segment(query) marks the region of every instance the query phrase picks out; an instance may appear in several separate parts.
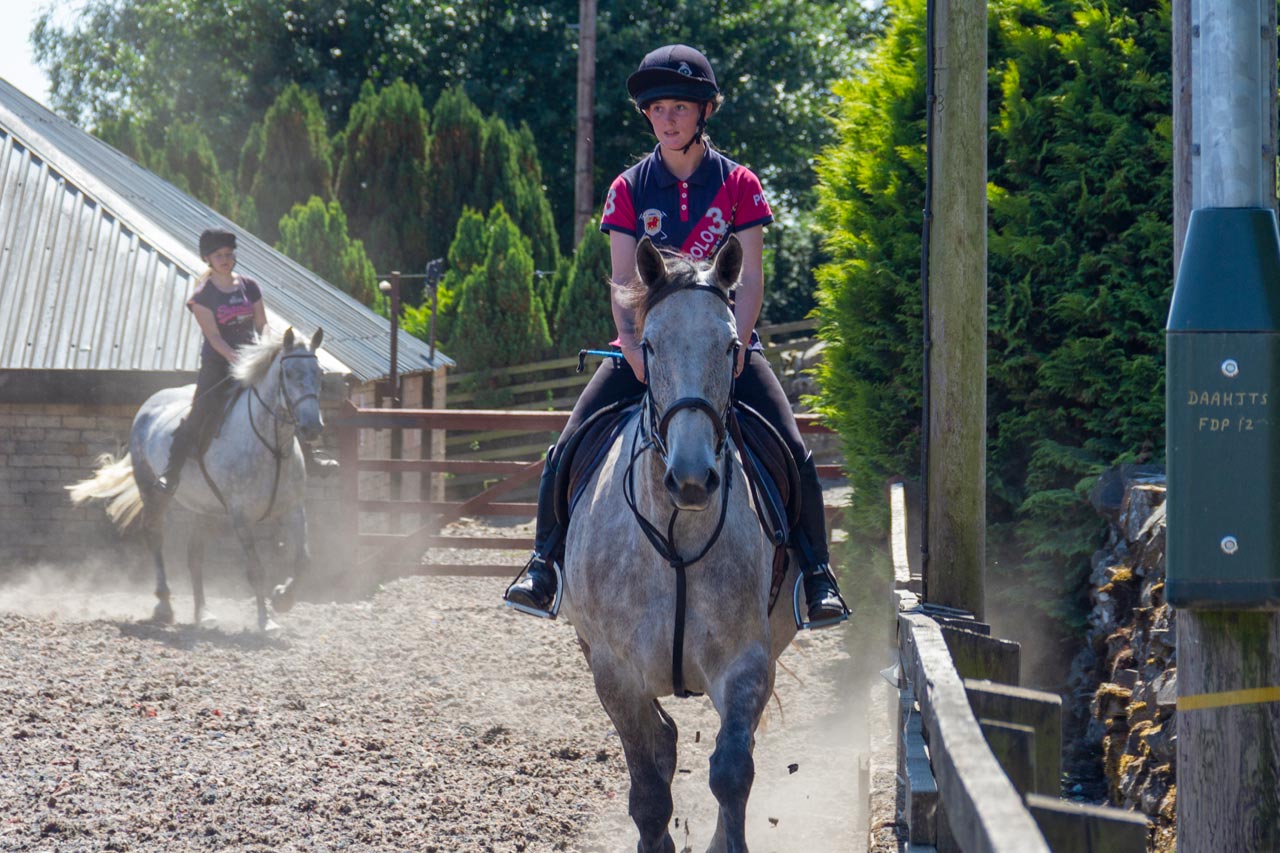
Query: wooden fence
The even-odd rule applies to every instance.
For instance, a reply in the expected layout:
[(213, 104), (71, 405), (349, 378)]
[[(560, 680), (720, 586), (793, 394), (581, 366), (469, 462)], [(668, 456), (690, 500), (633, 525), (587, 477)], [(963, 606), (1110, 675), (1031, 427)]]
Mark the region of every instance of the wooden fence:
[[(478, 372), (450, 372), (446, 380), (446, 398), (449, 409), (472, 408), (537, 411), (570, 410), (600, 362), (601, 357), (589, 356), (584, 373), (577, 373), (578, 357), (572, 356)], [(496, 460), (528, 458), (545, 450), (554, 436), (542, 433), (531, 434), (500, 427), (447, 438), (446, 455), (452, 459)], [(765, 352), (776, 372), (785, 379), (795, 372), (793, 353), (809, 350), (819, 341), (816, 336), (817, 320), (807, 319), (789, 323), (760, 326), (757, 331), (766, 347)], [(475, 477), (459, 477), (453, 481), (464, 488), (477, 481)]]
[(903, 484), (891, 487), (892, 548), (899, 657), (896, 673), (898, 689), (898, 818), (908, 849), (922, 853), (939, 850), (1075, 853), (1145, 853), (1148, 832), (1146, 816), (1125, 810), (1078, 804), (1060, 799), (1061, 739), (1061, 701), (1058, 695), (1019, 687), (1020, 651), (1018, 644), (991, 636), (991, 627), (964, 612), (920, 602), (921, 576), (911, 568), (910, 529), (916, 526), (907, 507)]
[[(423, 562), (423, 554), (435, 548), (531, 550), (533, 543), (530, 537), (449, 536), (439, 532), (450, 523), (464, 517), (532, 518), (537, 505), (530, 499), (512, 500), (513, 492), (532, 492), (542, 470), (544, 449), (568, 420), (567, 411), (396, 409), (360, 409), (349, 403), (333, 422), (338, 432), (341, 480), (340, 486), (345, 543), (351, 550), (346, 561), (364, 575), (373, 572), (389, 576), (413, 574), (486, 576), (514, 575), (515, 563), (489, 564)], [(542, 437), (523, 458), (484, 458), (394, 459), (384, 454), (389, 447), (410, 442), (391, 442), (388, 433), (409, 431), (461, 433), (463, 443), (472, 435), (536, 435)], [(472, 487), (458, 495), (432, 485), (432, 479), (473, 477)], [(797, 416), (802, 433), (826, 433), (815, 415)], [(818, 467), (821, 478), (841, 477), (839, 465), (829, 464)], [(433, 443), (423, 439), (417, 446), (430, 447)], [(827, 513), (839, 512), (839, 507), (831, 506)]]

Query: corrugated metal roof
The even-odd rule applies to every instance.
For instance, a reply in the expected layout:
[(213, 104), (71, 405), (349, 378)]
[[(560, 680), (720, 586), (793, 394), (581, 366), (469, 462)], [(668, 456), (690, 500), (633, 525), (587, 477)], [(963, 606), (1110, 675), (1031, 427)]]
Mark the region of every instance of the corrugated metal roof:
[[(0, 369), (155, 370), (196, 370), (200, 334), (184, 303), (204, 265), (194, 245), (202, 229), (223, 227), (238, 234), (237, 269), (261, 282), (273, 327), (294, 326), (308, 335), (324, 327), (324, 348), (337, 362), (329, 367), (348, 370), (361, 383), (387, 375), (389, 363), (389, 321), (122, 154), (43, 107), (0, 78)], [(429, 371), (454, 362), (411, 336), (400, 334), (398, 352), (400, 373)]]

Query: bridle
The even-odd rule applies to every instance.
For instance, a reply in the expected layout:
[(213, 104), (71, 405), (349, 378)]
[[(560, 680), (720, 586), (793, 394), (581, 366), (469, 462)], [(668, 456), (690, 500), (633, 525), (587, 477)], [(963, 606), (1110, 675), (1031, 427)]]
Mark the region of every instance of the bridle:
[[(297, 406), (310, 399), (320, 400), (317, 393), (306, 393), (295, 399), (290, 398), (285, 377), (285, 369), (284, 362), (291, 359), (307, 359), (318, 361), (315, 352), (303, 351), (284, 354), (280, 358), (278, 386), (277, 396), (284, 401), (284, 415), (277, 414), (277, 406), (271, 406), (261, 396), (256, 385), (252, 386), (251, 393), (268, 412), (276, 423), (277, 445), (279, 444), (278, 427), (282, 423), (288, 426), (296, 426), (298, 422), (296, 411)], [(278, 448), (273, 448), (258, 431), (252, 415), (252, 408), (250, 408), (250, 421), (256, 435), (274, 454), (278, 454)]]
[[(275, 461), (275, 467), (270, 498), (261, 519), (270, 515), (277, 496), (282, 464), (292, 446), (292, 434), (287, 442), (282, 440), (281, 425), (288, 428), (295, 427), (298, 423), (296, 408), (309, 399), (319, 400), (318, 393), (307, 393), (295, 399), (290, 397), (285, 379), (285, 361), (292, 359), (309, 359), (319, 362), (316, 353), (308, 351), (284, 353), (280, 358), (276, 406), (270, 405), (263, 399), (256, 384), (250, 387), (251, 392), (247, 402), (249, 424), (256, 437), (268, 449)], [(259, 429), (254, 414), (253, 403), (255, 397), (271, 418), (274, 443), (268, 441)], [(226, 501), (205, 471), (205, 476), (218, 498), (226, 506)], [(279, 400), (284, 401), (284, 415), (278, 414)], [(203, 459), (201, 465), (203, 471)]]

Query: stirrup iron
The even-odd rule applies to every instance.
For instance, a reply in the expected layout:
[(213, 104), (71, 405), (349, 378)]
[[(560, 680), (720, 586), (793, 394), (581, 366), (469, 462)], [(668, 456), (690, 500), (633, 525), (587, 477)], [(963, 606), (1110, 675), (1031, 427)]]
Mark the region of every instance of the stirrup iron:
[[(798, 630), (814, 630), (835, 625), (845, 621), (849, 618), (850, 612), (841, 595), (837, 591), (837, 596), (840, 600), (843, 611), (839, 616), (813, 621), (805, 621), (801, 615), (800, 604), (801, 592), (805, 574), (802, 568), (798, 573), (793, 590), (793, 617)], [(830, 572), (829, 566), (825, 571)]]
[[(555, 574), (557, 587), (550, 608), (546, 610), (541, 610), (508, 600), (504, 591), (504, 605), (519, 612), (529, 615), (554, 621), (558, 616), (564, 589), (564, 582), (562, 570), (558, 561), (552, 559), (546, 562)], [(523, 569), (507, 587), (507, 593), (525, 573)]]

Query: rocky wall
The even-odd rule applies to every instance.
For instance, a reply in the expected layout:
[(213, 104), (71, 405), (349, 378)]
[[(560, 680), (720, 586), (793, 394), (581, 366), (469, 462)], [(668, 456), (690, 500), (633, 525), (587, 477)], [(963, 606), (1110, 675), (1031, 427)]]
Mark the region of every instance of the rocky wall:
[[(1109, 521), (1105, 546), (1095, 553), (1092, 563), (1087, 644), (1073, 668), (1072, 693), (1079, 699), (1088, 699), (1088, 717), (1078, 729), (1095, 753), (1099, 745), (1110, 805), (1142, 812), (1151, 820), (1150, 851), (1175, 850), (1176, 756), (1176, 685), (1175, 612), (1164, 600), (1165, 566), (1165, 481), (1162, 468), (1135, 465), (1116, 469), (1101, 477), (1093, 495), (1093, 505)], [(1076, 710), (1084, 714), (1084, 701), (1079, 701)]]

